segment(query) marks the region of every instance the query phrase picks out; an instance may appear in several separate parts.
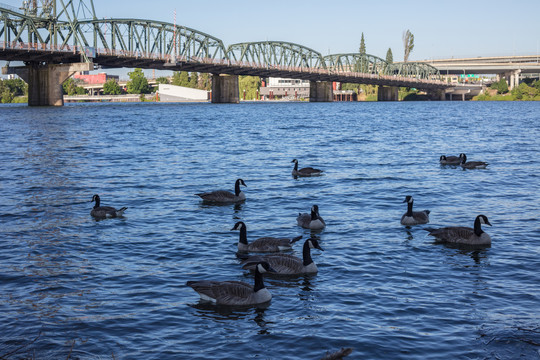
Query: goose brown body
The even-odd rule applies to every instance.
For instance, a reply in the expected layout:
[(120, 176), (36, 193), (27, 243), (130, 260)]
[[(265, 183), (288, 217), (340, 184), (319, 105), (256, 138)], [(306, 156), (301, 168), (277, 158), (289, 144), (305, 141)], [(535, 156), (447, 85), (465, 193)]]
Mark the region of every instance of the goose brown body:
[(204, 202), (215, 203), (220, 203), (224, 204), (229, 203), (236, 203), (244, 201), (246, 198), (245, 194), (240, 190), (240, 185), (247, 186), (242, 179), (237, 179), (235, 183), (235, 191), (234, 193), (224, 190), (219, 190), (208, 192), (194, 194), (201, 198)]
[(90, 213), (92, 217), (97, 218), (114, 218), (123, 216), (123, 214), (127, 207), (123, 207), (119, 209), (113, 207), (107, 206), (101, 206), (100, 199), (99, 195), (95, 194), (92, 198), (91, 202), (96, 202)]
[(292, 249), (292, 244), (302, 238), (302, 236), (291, 238), (262, 237), (257, 239), (250, 243), (248, 243), (247, 236), (247, 228), (244, 222), (237, 222), (231, 230), (240, 230), (239, 236), (238, 249), (239, 252), (277, 252)]
[(189, 281), (185, 284), (190, 287), (200, 295), (202, 301), (212, 302), (217, 305), (246, 306), (265, 303), (270, 301), (272, 297), (271, 293), (265, 288), (262, 274), (266, 272), (275, 272), (268, 263), (261, 262), (255, 265), (255, 286), (239, 281), (214, 281), (210, 280), (196, 281)]

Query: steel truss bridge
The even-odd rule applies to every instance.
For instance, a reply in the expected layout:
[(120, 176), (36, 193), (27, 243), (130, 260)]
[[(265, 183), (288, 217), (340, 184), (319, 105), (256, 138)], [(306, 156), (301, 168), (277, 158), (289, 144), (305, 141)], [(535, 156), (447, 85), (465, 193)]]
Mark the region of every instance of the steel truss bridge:
[(443, 89), (450, 86), (441, 80), (441, 75), (435, 67), (425, 63), (388, 64), (385, 60), (369, 54), (340, 54), (323, 56), (317, 51), (298, 44), (276, 41), (271, 41), (233, 44), (228, 47), (218, 38), (194, 29), (165, 22), (139, 19), (97, 19), (93, 0), (39, 0), (29, 0), (20, 9), (0, 4), (0, 59), (10, 61), (22, 61), (26, 63), (56, 63), (92, 62), (104, 68), (134, 67), (220, 74), (284, 77), (318, 81), (333, 81), (381, 85), (414, 87), (422, 89)]

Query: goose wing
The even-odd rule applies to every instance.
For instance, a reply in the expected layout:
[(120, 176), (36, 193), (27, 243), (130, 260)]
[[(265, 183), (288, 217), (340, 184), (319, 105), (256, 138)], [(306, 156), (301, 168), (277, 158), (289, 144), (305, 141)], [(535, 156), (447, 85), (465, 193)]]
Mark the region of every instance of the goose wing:
[(202, 193), (195, 194), (198, 196), (204, 200), (204, 201), (219, 202), (231, 202), (238, 201), (238, 197), (236, 196), (232, 193), (228, 191), (224, 190), (218, 190), (210, 192)]
[(251, 251), (270, 252), (274, 252), (279, 251), (283, 249), (291, 249), (291, 240), (286, 238), (263, 237), (254, 241), (248, 245), (248, 250)]
[(242, 267), (245, 269), (254, 270), (257, 263), (263, 261), (265, 261), (269, 263), (271, 267), (275, 270), (277, 274), (292, 274), (301, 273), (304, 268), (302, 259), (292, 255), (288, 254), (271, 254), (267, 255), (251, 256), (242, 263), (246, 265)]
[(118, 210), (116, 208), (108, 206), (101, 206), (97, 208), (93, 208), (91, 211), (91, 215), (95, 217), (103, 218), (110, 217), (114, 217), (121, 216), (123, 213), (127, 208), (123, 208)]
[(307, 213), (303, 213), (298, 215), (297, 220), (298, 225), (305, 228), (309, 228), (309, 224), (311, 221), (311, 215)]
[(194, 289), (197, 293), (201, 294), (210, 299), (214, 299), (217, 304), (232, 305), (243, 304), (253, 293), (253, 286), (241, 281), (190, 281), (186, 284)]
[(322, 173), (322, 170), (311, 167), (304, 167), (306, 168), (302, 168), (299, 170), (298, 171), (299, 174), (310, 175), (318, 174)]
[(474, 230), (469, 227), (443, 227), (445, 228), (433, 229), (426, 229), (429, 231), (429, 235), (434, 237), (440, 240), (448, 242), (459, 242), (463, 240), (463, 239), (467, 239), (471, 238), (474, 234)]

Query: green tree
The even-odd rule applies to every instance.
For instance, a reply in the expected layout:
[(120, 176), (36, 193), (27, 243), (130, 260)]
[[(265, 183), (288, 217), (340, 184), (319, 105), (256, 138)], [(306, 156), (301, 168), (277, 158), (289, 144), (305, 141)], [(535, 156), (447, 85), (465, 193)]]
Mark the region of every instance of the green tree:
[(141, 68), (137, 68), (133, 71), (128, 73), (130, 80), (127, 84), (127, 92), (131, 94), (145, 94), (151, 92), (149, 87), (148, 82)]
[(159, 77), (156, 79), (156, 83), (159, 84), (169, 84), (169, 79), (167, 77), (161, 76), (163, 77)]
[(203, 90), (210, 91), (211, 89), (211, 79), (210, 74), (206, 73), (201, 73), (198, 80), (198, 84), (197, 88)]
[(386, 61), (388, 64), (392, 64), (393, 62), (393, 56), (391, 48), (389, 48), (386, 54)]
[(497, 90), (499, 94), (504, 94), (508, 93), (508, 85), (505, 79), (503, 77), (498, 83)]
[(188, 85), (188, 87), (193, 88), (197, 88), (198, 80), (198, 73), (196, 72), (191, 72), (190, 75)]
[(172, 85), (187, 87), (188, 87), (189, 81), (189, 76), (187, 72), (186, 71), (182, 71), (180, 72), (173, 72)]
[(244, 89), (246, 92), (246, 100), (256, 99), (257, 95), (257, 91), (258, 91), (261, 85), (261, 81), (260, 77), (256, 76), (239, 76), (239, 81), (240, 99), (244, 99)]
[(412, 51), (414, 47), (414, 36), (411, 32), (410, 30), (406, 30), (403, 34), (403, 38), (404, 52), (404, 62), (408, 62), (409, 56)]
[(0, 94), (2, 104), (3, 103), (10, 103), (13, 101), (14, 97), (13, 93), (11, 92), (7, 86), (6, 85)]
[(362, 31), (360, 45), (359, 49), (359, 53), (362, 55), (366, 55), (366, 48), (364, 36), (363, 32)]
[(123, 92), (122, 91), (119, 85), (115, 80), (111, 79), (104, 84), (103, 89), (103, 93), (106, 95), (119, 95)]
[(83, 87), (77, 86), (77, 85), (76, 81), (72, 78), (68, 78), (62, 85), (63, 89), (63, 93), (69, 95), (69, 96), (76, 95), (82, 95), (86, 93), (85, 89)]

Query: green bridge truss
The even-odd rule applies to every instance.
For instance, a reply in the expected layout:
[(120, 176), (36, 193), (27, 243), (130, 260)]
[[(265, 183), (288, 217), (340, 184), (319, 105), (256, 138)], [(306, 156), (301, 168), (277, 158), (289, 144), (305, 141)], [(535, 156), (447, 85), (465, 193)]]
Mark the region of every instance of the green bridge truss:
[[(42, 49), (41, 55), (32, 57), (32, 61), (54, 62), (93, 61), (104, 67), (154, 67), (158, 62), (172, 64), (177, 62), (199, 64), (217, 64), (264, 68), (290, 71), (309, 70), (343, 74), (350, 73), (406, 77), (421, 79), (438, 80), (440, 75), (437, 69), (430, 65), (416, 62), (389, 64), (381, 58), (367, 54), (341, 54), (322, 56), (319, 52), (301, 45), (287, 42), (267, 41), (232, 44), (227, 49), (220, 39), (194, 29), (165, 22), (137, 19), (98, 19), (95, 12), (93, 0), (39, 0), (25, 2), (26, 8), (19, 9), (0, 4), (0, 54), (4, 51), (3, 59), (28, 61), (29, 56), (14, 51), (7, 57), (7, 50)], [(192, 69), (205, 69), (200, 66)]]
[(303, 68), (326, 69), (326, 64), (321, 54), (314, 50), (294, 43), (284, 42), (265, 41), (263, 42), (255, 42), (241, 43), (230, 45), (227, 50), (228, 58), (233, 61), (256, 64), (260, 66), (277, 66), (285, 68)]

